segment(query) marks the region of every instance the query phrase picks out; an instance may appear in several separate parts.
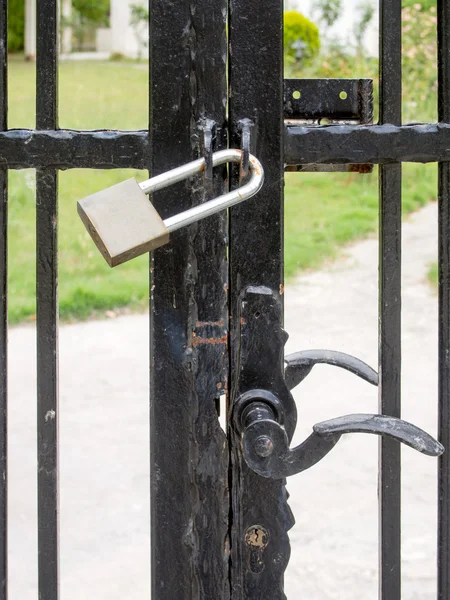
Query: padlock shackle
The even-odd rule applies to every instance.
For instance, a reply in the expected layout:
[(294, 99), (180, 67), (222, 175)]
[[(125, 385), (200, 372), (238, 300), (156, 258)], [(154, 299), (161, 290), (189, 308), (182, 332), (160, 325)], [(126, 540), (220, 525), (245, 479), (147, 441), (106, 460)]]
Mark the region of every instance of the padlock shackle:
[[(249, 180), (245, 185), (223, 195), (168, 218), (163, 221), (170, 233), (239, 203), (255, 195), (261, 188), (264, 182), (264, 169), (256, 157), (250, 154), (249, 161), (251, 176)], [(159, 175), (139, 184), (144, 193), (151, 194), (204, 171), (206, 167), (205, 159), (202, 158)], [(213, 153), (213, 167), (231, 162), (241, 163), (243, 152), (237, 149), (227, 149)]]

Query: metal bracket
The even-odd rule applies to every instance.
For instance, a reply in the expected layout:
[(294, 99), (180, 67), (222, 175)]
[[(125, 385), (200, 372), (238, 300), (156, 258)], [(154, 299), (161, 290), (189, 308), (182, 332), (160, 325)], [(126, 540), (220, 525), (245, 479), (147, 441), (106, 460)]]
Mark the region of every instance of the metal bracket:
[[(285, 79), (284, 84), (284, 114), (286, 127), (300, 125), (317, 126), (328, 124), (373, 124), (373, 83), (371, 79)], [(332, 172), (352, 172), (367, 173), (372, 172), (374, 166), (366, 164), (327, 165), (321, 164), (304, 164), (286, 166), (287, 171)]]

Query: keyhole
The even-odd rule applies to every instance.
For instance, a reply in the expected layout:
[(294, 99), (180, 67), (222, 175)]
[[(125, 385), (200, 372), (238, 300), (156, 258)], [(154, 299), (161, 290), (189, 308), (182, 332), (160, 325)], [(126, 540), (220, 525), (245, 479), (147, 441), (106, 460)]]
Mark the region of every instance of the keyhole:
[(248, 567), (254, 573), (259, 573), (264, 570), (263, 553), (269, 542), (269, 535), (267, 530), (258, 524), (247, 529), (245, 536), (245, 542), (249, 548)]

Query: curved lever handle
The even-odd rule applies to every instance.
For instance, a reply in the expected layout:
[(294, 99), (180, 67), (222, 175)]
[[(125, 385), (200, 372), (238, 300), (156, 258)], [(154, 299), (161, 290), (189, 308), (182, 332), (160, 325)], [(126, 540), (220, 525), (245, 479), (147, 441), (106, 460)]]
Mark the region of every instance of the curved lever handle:
[(291, 354), (285, 357), (286, 368), (285, 369), (285, 379), (288, 389), (291, 390), (299, 384), (310, 372), (315, 364), (321, 363), (336, 366), (349, 371), (375, 386), (378, 386), (378, 373), (363, 361), (355, 357), (348, 354), (336, 351), (319, 349), (303, 351)]
[(381, 435), (386, 435), (401, 442), (422, 453), (431, 456), (440, 456), (444, 451), (444, 447), (429, 434), (416, 426), (406, 421), (384, 415), (370, 414), (353, 414), (336, 418), (319, 423), (313, 426), (313, 431), (322, 437), (333, 436), (337, 434), (341, 435), (348, 433), (367, 433)]
[(257, 420), (249, 422), (248, 418), (243, 434), (243, 449), (245, 459), (250, 468), (263, 477), (279, 479), (298, 473), (313, 466), (328, 454), (344, 433), (361, 432), (388, 436), (408, 445), (418, 451), (430, 456), (440, 456), (444, 451), (443, 446), (426, 432), (406, 421), (384, 415), (361, 414), (349, 415), (316, 424), (313, 428), (313, 433), (301, 444), (291, 450), (284, 427), (272, 418), (261, 418), (261, 411), (259, 411)]

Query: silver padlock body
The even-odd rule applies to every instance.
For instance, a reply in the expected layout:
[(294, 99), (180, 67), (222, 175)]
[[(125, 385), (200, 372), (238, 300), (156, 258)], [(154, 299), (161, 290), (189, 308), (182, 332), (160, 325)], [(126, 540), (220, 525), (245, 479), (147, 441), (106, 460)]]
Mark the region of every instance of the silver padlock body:
[(169, 241), (169, 231), (148, 198), (134, 179), (130, 179), (87, 197), (77, 203), (78, 213), (96, 245), (110, 266), (113, 267), (165, 244)]

